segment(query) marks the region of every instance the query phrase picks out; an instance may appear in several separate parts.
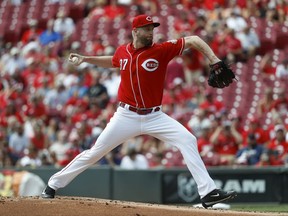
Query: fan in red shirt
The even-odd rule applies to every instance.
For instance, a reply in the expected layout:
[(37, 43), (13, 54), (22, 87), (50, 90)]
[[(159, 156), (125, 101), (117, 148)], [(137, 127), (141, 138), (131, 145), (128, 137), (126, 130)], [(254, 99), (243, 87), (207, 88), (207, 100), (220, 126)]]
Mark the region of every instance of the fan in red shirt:
[(54, 73), (50, 71), (47, 64), (45, 65), (43, 65), (43, 70), (40, 70), (39, 73), (36, 73), (35, 78), (33, 82), (33, 85), (36, 89), (44, 87), (44, 85), (47, 83), (51, 87), (54, 82)]
[(183, 53), (183, 59), (184, 67), (185, 79), (188, 84), (192, 86), (199, 81), (199, 79), (203, 73), (204, 61), (203, 57), (199, 51), (194, 50), (190, 49), (186, 49)]
[(227, 3), (226, 2), (228, 1), (224, 0), (203, 0), (203, 6), (208, 10), (212, 10), (218, 7), (225, 7)]
[(248, 134), (254, 134), (256, 138), (258, 144), (266, 145), (269, 139), (269, 135), (268, 131), (265, 130), (261, 127), (259, 119), (258, 119), (254, 117), (249, 119), (248, 127), (245, 131), (244, 134), (244, 138), (243, 145), (246, 146), (247, 146), (247, 140)]
[(30, 102), (27, 105), (23, 106), (23, 110), (25, 115), (30, 117), (33, 118), (37, 119), (41, 119), (45, 121), (47, 117), (47, 113), (46, 108), (43, 102), (42, 103), (42, 98), (38, 96), (33, 96), (30, 98)]
[(227, 165), (232, 165), (234, 162), (235, 156), (243, 139), (242, 140), (242, 135), (234, 128), (231, 121), (223, 121), (221, 125), (219, 125), (211, 136), (210, 140), (214, 147), (214, 151), (219, 154), (221, 155), (222, 161), (226, 160)]
[(48, 148), (49, 144), (48, 139), (46, 135), (43, 131), (43, 124), (41, 123), (36, 123), (33, 128), (33, 132), (34, 132), (33, 136), (30, 138), (31, 142), (32, 145), (38, 150), (43, 150)]
[(38, 27), (38, 21), (33, 19), (29, 21), (29, 28), (26, 30), (24, 32), (21, 38), (22, 43), (25, 44), (32, 40), (33, 40), (37, 39), (42, 32), (43, 30), (39, 28)]
[(285, 127), (282, 125), (276, 125), (274, 129), (276, 134), (276, 136), (273, 140), (268, 143), (267, 147), (268, 149), (270, 165), (276, 166), (277, 165), (281, 165), (285, 164), (285, 161), (288, 155), (288, 143), (285, 139)]
[(283, 87), (283, 89), (280, 89), (277, 95), (278, 98), (275, 100), (272, 106), (272, 113), (275, 115), (279, 115), (284, 118), (287, 116), (288, 110), (288, 97), (286, 95), (286, 91)]
[(15, 120), (22, 124), (24, 123), (23, 117), (19, 111), (17, 111), (16, 106), (14, 102), (15, 101), (8, 101), (5, 107), (0, 113), (0, 125), (4, 127), (7, 127), (9, 123), (10, 122)]
[(236, 62), (243, 59), (243, 50), (242, 45), (240, 40), (235, 37), (235, 31), (231, 29), (227, 29), (227, 34), (224, 40), (225, 46), (226, 44), (227, 58), (230, 60), (236, 61)]
[(42, 73), (43, 73), (42, 69), (39, 65), (40, 61), (39, 63), (35, 58), (31, 57), (29, 57), (26, 62), (27, 63), (27, 67), (23, 70), (22, 74), (25, 79), (28, 83), (29, 85), (33, 86), (34, 82), (35, 79)]
[(220, 101), (216, 99), (215, 98), (211, 90), (210, 92), (209, 90), (205, 92), (205, 98), (203, 102), (199, 105), (200, 108), (205, 110), (210, 114), (214, 114), (221, 111), (224, 107), (224, 104)]
[(269, 78), (271, 75), (275, 75), (276, 71), (276, 67), (277, 66), (273, 65), (273, 57), (270, 53), (266, 53), (268, 54), (265, 54), (260, 63), (260, 68), (262, 73), (264, 77), (265, 78)]

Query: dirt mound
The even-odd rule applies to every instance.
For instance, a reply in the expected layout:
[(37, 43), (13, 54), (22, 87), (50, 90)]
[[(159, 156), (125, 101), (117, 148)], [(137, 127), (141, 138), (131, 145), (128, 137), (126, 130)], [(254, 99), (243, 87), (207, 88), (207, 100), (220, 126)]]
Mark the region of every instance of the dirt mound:
[(73, 216), (89, 216), (93, 215), (104, 216), (205, 216), (234, 216), (262, 216), (285, 215), (283, 214), (243, 212), (239, 212), (228, 210), (204, 209), (184, 206), (152, 204), (120, 201), (90, 198), (76, 197), (58, 197), (54, 199), (44, 199), (37, 197), (20, 197), (14, 198), (4, 197), (0, 197), (0, 215), (19, 216), (62, 216), (66, 215)]

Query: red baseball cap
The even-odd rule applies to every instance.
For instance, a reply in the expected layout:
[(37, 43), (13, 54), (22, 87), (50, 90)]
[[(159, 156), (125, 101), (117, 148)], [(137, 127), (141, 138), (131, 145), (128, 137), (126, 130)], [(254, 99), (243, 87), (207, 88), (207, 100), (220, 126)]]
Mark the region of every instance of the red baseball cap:
[(135, 17), (134, 18), (132, 23), (132, 27), (135, 28), (137, 28), (152, 24), (155, 26), (153, 27), (157, 27), (161, 24), (157, 22), (153, 22), (153, 20), (151, 16), (144, 15), (140, 15)]

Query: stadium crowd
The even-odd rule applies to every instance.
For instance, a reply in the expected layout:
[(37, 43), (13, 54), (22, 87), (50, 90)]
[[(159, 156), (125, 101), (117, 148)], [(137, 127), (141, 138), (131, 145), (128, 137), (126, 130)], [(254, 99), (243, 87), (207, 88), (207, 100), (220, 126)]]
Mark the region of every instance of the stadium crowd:
[[(194, 34), (203, 38), (221, 59), (229, 61), (233, 65), (247, 62), (261, 55), (260, 68), (261, 72), (258, 76), (262, 77), (266, 86), (257, 103), (257, 112), (252, 116), (246, 116), (242, 113), (232, 112), (228, 106), (229, 102), (216, 96), (216, 89), (209, 88), (206, 81), (209, 68), (205, 58), (194, 50), (185, 50), (182, 56), (177, 57), (169, 64), (163, 100), (163, 111), (175, 118), (197, 137), (199, 152), (207, 166), (280, 166), (288, 164), (288, 90), (288, 58), (283, 58), (280, 63), (275, 65), (269, 51), (265, 50), (260, 27), (252, 26), (251, 17), (260, 23), (274, 23), (278, 25), (288, 26), (288, 3), (284, 0), (165, 0), (143, 0), (139, 1), (125, 0), (83, 0), (75, 1), (45, 0), (45, 6), (58, 5), (57, 12), (45, 20), (27, 19), (27, 25), (19, 34), (16, 42), (2, 35), (0, 43), (0, 76), (0, 167), (18, 166), (22, 167), (63, 166), (67, 164), (80, 152), (91, 147), (111, 117), (118, 105), (117, 96), (117, 88), (120, 81), (118, 69), (106, 69), (84, 63), (77, 67), (68, 63), (67, 56), (71, 51), (89, 55), (112, 55), (119, 44), (130, 41), (131, 18), (138, 14), (145, 13), (158, 18), (161, 23), (154, 42), (162, 41)], [(155, 138), (147, 136), (140, 136), (127, 141), (100, 160), (97, 165), (109, 165), (132, 169), (143, 169), (162, 167), (184, 166), (182, 157), (179, 151)], [(22, 4), (31, 5), (39, 1), (30, 0), (3, 0), (0, 6), (18, 7)], [(283, 85), (273, 88), (269, 84), (279, 78)], [(268, 124), (263, 124), (263, 116), (272, 115), (272, 121)], [(286, 44), (282, 43), (280, 48), (288, 52), (288, 43), (286, 39)]]

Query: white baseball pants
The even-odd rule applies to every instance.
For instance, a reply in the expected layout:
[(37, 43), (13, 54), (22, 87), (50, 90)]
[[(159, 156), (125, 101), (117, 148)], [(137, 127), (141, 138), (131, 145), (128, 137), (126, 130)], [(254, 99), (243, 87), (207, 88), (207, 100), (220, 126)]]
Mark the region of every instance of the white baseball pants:
[(186, 128), (177, 121), (161, 111), (155, 112), (145, 115), (140, 115), (125, 108), (119, 107), (112, 118), (98, 138), (94, 146), (90, 149), (84, 151), (73, 159), (69, 164), (50, 178), (47, 185), (56, 190), (64, 187), (72, 181), (79, 174), (94, 164), (113, 149), (127, 140), (138, 135), (145, 134), (153, 136), (167, 143), (177, 147), (183, 155), (183, 158), (197, 185), (199, 194), (201, 198), (216, 188), (216, 185), (209, 175), (203, 162), (198, 152), (196, 137), (190, 133)]

